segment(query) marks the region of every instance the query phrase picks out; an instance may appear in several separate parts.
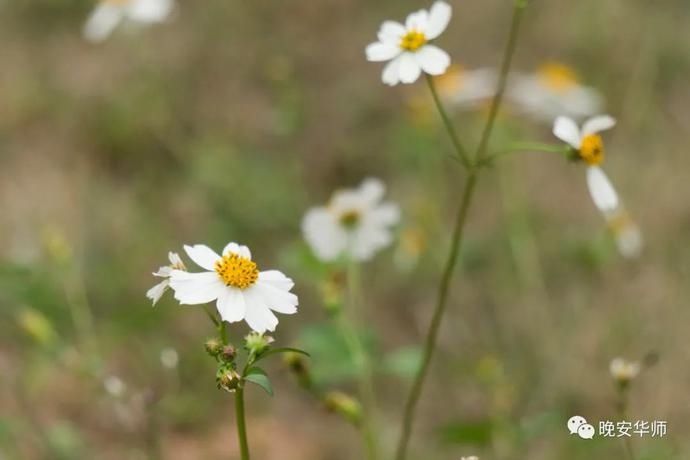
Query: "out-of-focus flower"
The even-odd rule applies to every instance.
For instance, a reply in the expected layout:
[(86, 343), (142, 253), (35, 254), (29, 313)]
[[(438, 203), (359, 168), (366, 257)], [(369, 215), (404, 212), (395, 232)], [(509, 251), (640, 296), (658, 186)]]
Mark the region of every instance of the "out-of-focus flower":
[(496, 92), (497, 76), (496, 72), (493, 68), (465, 69), (457, 65), (452, 65), (446, 73), (435, 78), (436, 84), (440, 97), (446, 102), (453, 107), (460, 108), (473, 108), (491, 99)]
[(603, 107), (603, 99), (597, 90), (581, 84), (575, 71), (566, 65), (555, 62), (546, 62), (534, 74), (511, 74), (508, 97), (518, 110), (541, 121), (549, 122), (559, 115), (565, 115), (578, 118), (591, 116), (601, 111)]
[(83, 34), (86, 39), (92, 42), (100, 42), (108, 38), (117, 26), (124, 22), (145, 25), (164, 22), (168, 18), (174, 7), (174, 0), (101, 0), (89, 16), (83, 28)]
[(312, 208), (305, 215), (302, 224), (304, 237), (318, 258), (324, 261), (332, 261), (342, 256), (358, 261), (370, 260), (375, 253), (389, 245), (393, 239), (391, 229), (399, 220), (399, 210), (396, 204), (381, 201), (385, 192), (385, 187), (379, 179), (365, 179), (358, 189), (346, 189), (335, 192), (327, 206)]
[(298, 297), (290, 291), (294, 285), (293, 281), (278, 270), (260, 271), (256, 263), (252, 260), (249, 248), (230, 242), (224, 249), (221, 256), (207, 246), (199, 244), (192, 246), (184, 246), (186, 253), (197, 265), (209, 271), (197, 273), (174, 269), (170, 277), (170, 286), (175, 292), (175, 298), (182, 304), (203, 304), (215, 301), (222, 320), (232, 323), (245, 320), (252, 329), (260, 333), (275, 330), (278, 320), (272, 311), (287, 314), (297, 313)]
[(399, 242), (396, 249), (394, 258), (396, 265), (402, 269), (407, 270), (414, 268), (427, 246), (427, 236), (422, 229), (413, 227), (405, 229), (401, 232)]
[(394, 86), (400, 82), (408, 84), (416, 81), (423, 71), (430, 75), (440, 75), (444, 73), (450, 64), (450, 57), (445, 51), (428, 42), (437, 38), (446, 28), (450, 20), (452, 12), (450, 5), (443, 1), (436, 1), (428, 11), (423, 9), (408, 15), (404, 25), (395, 21), (385, 21), (380, 28), (378, 34), (378, 41), (367, 46), (366, 51), (367, 60), (376, 62), (390, 61), (385, 67), (382, 74), (382, 80), (386, 85)]
[(362, 412), (362, 408), (360, 403), (356, 399), (351, 396), (339, 391), (331, 391), (324, 396), (324, 403), (327, 410), (337, 413), (343, 416), (353, 424), (357, 424), (361, 422)]
[(152, 304), (155, 305), (166, 291), (169, 287), (169, 279), (174, 269), (175, 270), (181, 270), (186, 271), (186, 268), (183, 262), (177, 253), (169, 251), (168, 256), (171, 265), (165, 266), (161, 266), (158, 271), (153, 273), (153, 275), (164, 279), (146, 292), (146, 297), (152, 300)]
[(176, 350), (173, 348), (168, 347), (161, 350), (160, 357), (161, 364), (168, 369), (174, 369), (178, 367), (179, 361), (179, 356)]
[(126, 386), (124, 382), (117, 376), (112, 375), (105, 378), (103, 382), (104, 388), (108, 394), (112, 396), (117, 398), (122, 396), (126, 390)]
[(615, 119), (607, 115), (592, 117), (585, 121), (581, 130), (573, 120), (567, 117), (558, 117), (555, 121), (553, 131), (555, 136), (567, 143), (572, 148), (576, 158), (587, 163), (587, 183), (591, 197), (595, 205), (603, 215), (612, 231), (621, 254), (626, 257), (634, 257), (640, 253), (642, 245), (642, 237), (639, 229), (631, 219), (621, 204), (617, 194), (609, 179), (599, 165), (604, 161), (604, 148), (603, 141), (599, 133), (615, 126)]
[(467, 457), (461, 457), (461, 460), (479, 460), (479, 457), (475, 456), (471, 456)]
[(629, 384), (634, 379), (638, 376), (641, 370), (641, 364), (638, 362), (634, 362), (628, 361), (622, 358), (614, 358), (610, 364), (610, 374), (617, 383), (624, 386)]
[(30, 338), (39, 344), (44, 346), (52, 344), (56, 340), (57, 336), (54, 327), (48, 318), (40, 312), (31, 308), (23, 308), (17, 315), (16, 319), (19, 325), (27, 334)]

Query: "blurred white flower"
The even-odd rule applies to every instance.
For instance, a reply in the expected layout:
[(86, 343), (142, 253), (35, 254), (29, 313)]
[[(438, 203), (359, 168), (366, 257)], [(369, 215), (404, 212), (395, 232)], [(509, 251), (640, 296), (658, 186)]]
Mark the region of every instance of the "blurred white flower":
[(381, 201), (386, 190), (384, 184), (378, 179), (369, 178), (363, 181), (358, 189), (346, 189), (335, 192), (327, 206), (311, 208), (305, 215), (302, 224), (304, 237), (318, 258), (324, 261), (332, 261), (342, 256), (358, 261), (370, 260), (376, 252), (391, 244), (393, 238), (391, 229), (399, 220), (399, 210), (396, 204)]
[(378, 34), (378, 41), (366, 46), (366, 56), (368, 61), (390, 61), (385, 67), (382, 74), (382, 80), (386, 85), (394, 86), (400, 82), (409, 84), (415, 82), (420, 76), (422, 71), (430, 75), (440, 75), (444, 73), (450, 64), (450, 57), (445, 51), (434, 45), (428, 43), (438, 37), (446, 28), (450, 20), (452, 12), (450, 5), (443, 1), (436, 1), (428, 11), (423, 9), (408, 15), (404, 25), (395, 21), (385, 21), (380, 28)]
[(635, 257), (640, 253), (642, 246), (642, 237), (640, 231), (624, 209), (613, 186), (605, 173), (599, 166), (604, 161), (604, 148), (603, 141), (599, 133), (615, 126), (615, 119), (607, 115), (602, 115), (591, 118), (584, 122), (581, 131), (573, 119), (562, 116), (555, 120), (553, 131), (554, 135), (572, 147), (578, 158), (588, 164), (587, 175), (587, 183), (591, 197), (595, 205), (600, 211), (609, 225), (615, 238), (619, 250), (624, 257)]
[(467, 457), (461, 457), (461, 460), (479, 460), (479, 457), (475, 456), (471, 456)]
[(119, 397), (123, 395), (126, 390), (126, 385), (119, 377), (110, 375), (104, 379), (103, 384), (105, 389), (108, 394), (114, 397)]
[(92, 42), (100, 42), (108, 38), (117, 26), (123, 22), (146, 25), (163, 22), (168, 18), (174, 6), (174, 0), (101, 0), (91, 13), (83, 27), (83, 34), (86, 39)]
[(588, 117), (600, 112), (603, 107), (603, 99), (597, 90), (580, 84), (574, 70), (567, 66), (556, 62), (546, 62), (534, 74), (511, 74), (508, 92), (508, 98), (516, 107), (518, 111), (544, 122), (551, 122), (556, 116), (565, 115), (576, 118)]
[(638, 376), (641, 370), (641, 364), (638, 362), (634, 362), (628, 361), (622, 358), (614, 358), (610, 364), (610, 375), (619, 383), (626, 384)]
[(174, 348), (168, 347), (161, 350), (160, 357), (161, 364), (168, 369), (174, 369), (178, 366), (179, 360), (179, 356), (177, 352)]
[(446, 73), (436, 78), (437, 89), (441, 98), (450, 105), (457, 108), (472, 108), (491, 99), (494, 95), (496, 91), (497, 79), (497, 75), (495, 70), (491, 68), (482, 68), (474, 70), (466, 69), (456, 65), (452, 65)]
[(202, 304), (215, 301), (222, 320), (232, 323), (244, 320), (253, 330), (262, 333), (267, 330), (274, 331), (279, 322), (271, 310), (285, 314), (297, 313), (298, 297), (290, 291), (294, 285), (293, 281), (278, 270), (260, 271), (256, 263), (252, 260), (249, 248), (235, 243), (228, 243), (220, 256), (206, 245), (184, 246), (186, 253), (197, 265), (209, 271), (198, 273), (192, 273), (181, 270), (173, 270), (170, 279), (170, 285), (175, 292), (175, 298), (182, 304)]
[(154, 276), (165, 278), (146, 292), (146, 297), (152, 300), (152, 304), (155, 305), (166, 291), (169, 287), (169, 279), (173, 270), (187, 270), (183, 262), (177, 253), (169, 251), (168, 256), (171, 265), (165, 266), (161, 266), (158, 271), (153, 273)]

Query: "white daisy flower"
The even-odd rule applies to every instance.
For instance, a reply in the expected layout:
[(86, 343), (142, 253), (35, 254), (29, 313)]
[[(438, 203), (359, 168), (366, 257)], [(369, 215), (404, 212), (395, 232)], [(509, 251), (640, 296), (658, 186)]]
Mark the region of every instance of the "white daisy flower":
[(366, 51), (367, 60), (376, 62), (385, 61), (390, 61), (385, 67), (382, 74), (382, 80), (386, 85), (394, 86), (400, 82), (408, 84), (416, 81), (423, 71), (430, 75), (440, 75), (444, 73), (450, 64), (450, 58), (448, 54), (437, 46), (428, 43), (439, 36), (447, 28), (452, 12), (450, 5), (443, 1), (436, 1), (429, 11), (423, 9), (413, 13), (408, 16), (404, 25), (395, 21), (385, 21), (380, 28), (378, 34), (378, 41), (367, 46)]
[(638, 255), (642, 246), (642, 237), (638, 227), (633, 222), (621, 204), (616, 191), (606, 174), (599, 166), (604, 161), (604, 150), (603, 141), (599, 133), (615, 126), (615, 119), (607, 115), (602, 115), (591, 118), (584, 122), (581, 131), (573, 119), (562, 116), (555, 120), (553, 131), (554, 135), (572, 147), (578, 158), (588, 164), (587, 175), (587, 184), (593, 202), (603, 215), (612, 231), (621, 254), (626, 257), (634, 257)]
[(534, 74), (511, 74), (508, 97), (518, 110), (541, 121), (550, 122), (557, 116), (564, 115), (576, 118), (588, 117), (600, 112), (603, 107), (603, 98), (597, 90), (581, 84), (575, 71), (566, 65), (556, 62), (547, 62), (538, 68)]
[(160, 267), (157, 272), (151, 273), (155, 276), (165, 278), (146, 292), (146, 297), (152, 300), (152, 304), (155, 305), (166, 291), (169, 287), (169, 279), (173, 270), (187, 270), (183, 262), (177, 253), (169, 251), (168, 256), (171, 265)]
[(222, 320), (232, 323), (244, 320), (256, 332), (274, 331), (279, 321), (272, 311), (286, 314), (297, 313), (298, 297), (290, 291), (294, 285), (293, 281), (278, 270), (260, 271), (256, 263), (252, 260), (249, 248), (230, 242), (219, 255), (207, 246), (199, 244), (192, 246), (184, 246), (186, 253), (197, 265), (209, 271), (198, 273), (192, 273), (180, 270), (173, 270), (170, 279), (170, 285), (175, 292), (175, 298), (182, 304), (203, 304), (216, 301), (216, 306)]
[(146, 25), (164, 22), (169, 16), (174, 6), (174, 0), (101, 0), (89, 16), (83, 28), (83, 34), (86, 39), (92, 42), (100, 42), (108, 38), (117, 26), (124, 22)]
[(385, 186), (379, 179), (365, 179), (358, 189), (348, 189), (335, 192), (327, 206), (312, 208), (305, 215), (302, 224), (304, 237), (318, 258), (324, 261), (332, 261), (342, 256), (358, 261), (365, 261), (371, 259), (375, 253), (391, 244), (393, 239), (391, 228), (399, 221), (400, 213), (396, 204), (382, 201), (385, 190)]
[(614, 358), (610, 364), (610, 375), (619, 383), (626, 384), (638, 376), (641, 370), (641, 364), (638, 362), (634, 362), (628, 361), (622, 358)]

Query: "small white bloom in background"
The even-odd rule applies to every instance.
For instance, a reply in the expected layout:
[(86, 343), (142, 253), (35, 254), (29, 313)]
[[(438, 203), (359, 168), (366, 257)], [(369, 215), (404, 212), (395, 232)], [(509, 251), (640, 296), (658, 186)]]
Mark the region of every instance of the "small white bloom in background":
[(297, 312), (298, 299), (296, 295), (290, 292), (294, 285), (293, 281), (278, 270), (260, 271), (256, 263), (252, 260), (249, 248), (235, 243), (228, 243), (220, 255), (207, 246), (199, 244), (192, 246), (184, 246), (186, 253), (197, 265), (209, 271), (197, 273), (174, 269), (170, 277), (170, 286), (174, 291), (175, 298), (182, 304), (204, 304), (214, 301), (222, 320), (232, 323), (244, 320), (255, 331), (262, 333), (267, 330), (274, 331), (279, 321), (272, 311), (286, 314), (293, 314)]
[(161, 350), (160, 357), (160, 361), (163, 367), (170, 369), (174, 369), (178, 367), (179, 361), (179, 356), (177, 352), (174, 348), (168, 347)]
[(450, 5), (443, 1), (436, 1), (428, 11), (423, 9), (408, 15), (404, 25), (395, 21), (385, 21), (381, 26), (378, 33), (378, 41), (367, 46), (366, 51), (367, 60), (375, 62), (390, 61), (385, 67), (382, 74), (382, 81), (388, 85), (393, 86), (401, 82), (408, 84), (413, 83), (421, 76), (422, 71), (430, 75), (440, 75), (444, 73), (450, 64), (450, 57), (445, 51), (428, 42), (439, 37), (446, 28), (450, 20), (452, 12)]
[(440, 76), (435, 79), (439, 95), (442, 99), (451, 106), (457, 108), (474, 108), (491, 99), (495, 95), (497, 84), (497, 73), (493, 68), (465, 69), (457, 65), (452, 65), (446, 73)]
[(333, 261), (343, 256), (351, 260), (364, 261), (371, 259), (375, 253), (391, 244), (393, 237), (391, 227), (398, 223), (401, 215), (396, 204), (382, 201), (385, 190), (384, 184), (378, 179), (369, 178), (363, 181), (359, 188), (336, 191), (327, 206), (311, 208), (303, 218), (302, 229), (305, 239), (319, 259), (323, 261)]
[(467, 457), (461, 457), (461, 460), (479, 460), (479, 457), (475, 456), (471, 456)]
[(111, 375), (105, 378), (103, 382), (104, 387), (107, 393), (113, 397), (121, 397), (126, 390), (126, 385), (119, 377)]
[(564, 115), (576, 118), (588, 117), (600, 112), (603, 108), (603, 98), (597, 90), (581, 84), (575, 71), (566, 65), (556, 62), (547, 62), (538, 68), (534, 74), (525, 74), (515, 73), (510, 76), (507, 98), (517, 110), (540, 121), (549, 122), (558, 116)]
[(638, 227), (633, 222), (621, 204), (616, 191), (605, 173), (599, 166), (604, 161), (604, 148), (603, 141), (599, 133), (615, 126), (615, 119), (607, 115), (602, 115), (591, 118), (584, 122), (581, 130), (571, 118), (561, 116), (555, 120), (553, 131), (554, 135), (572, 147), (578, 158), (588, 164), (587, 175), (587, 184), (593, 202), (603, 215), (612, 231), (621, 254), (626, 257), (635, 257), (640, 253), (642, 246), (642, 237)]
[(92, 42), (100, 42), (108, 38), (117, 26), (124, 22), (145, 25), (164, 22), (172, 12), (174, 5), (174, 0), (101, 0), (94, 9), (88, 18), (83, 28), (83, 34), (86, 39)]
[(610, 374), (617, 383), (622, 384), (627, 384), (639, 375), (641, 368), (641, 364), (638, 362), (634, 362), (628, 361), (622, 358), (614, 358), (610, 364)]
[(152, 300), (152, 304), (155, 305), (166, 291), (169, 287), (169, 279), (174, 269), (175, 270), (182, 270), (186, 271), (186, 268), (183, 262), (177, 253), (169, 251), (168, 256), (171, 265), (165, 266), (161, 266), (158, 271), (153, 273), (153, 275), (164, 279), (146, 292), (146, 297)]

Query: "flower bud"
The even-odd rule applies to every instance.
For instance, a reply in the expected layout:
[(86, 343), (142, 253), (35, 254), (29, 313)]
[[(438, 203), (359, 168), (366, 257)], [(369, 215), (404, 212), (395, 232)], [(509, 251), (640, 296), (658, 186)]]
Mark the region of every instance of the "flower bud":
[(621, 358), (616, 358), (610, 362), (610, 374), (621, 389), (625, 389), (633, 379), (637, 377), (641, 370), (641, 366), (639, 362), (631, 362)]
[(283, 358), (284, 362), (295, 376), (302, 387), (308, 389), (312, 387), (312, 380), (311, 375), (303, 354), (293, 352), (289, 352), (284, 354)]
[(234, 361), (235, 358), (237, 354), (236, 348), (232, 345), (227, 345), (225, 346), (224, 346), (220, 354), (221, 359), (224, 361), (229, 363)]
[(361, 422), (362, 410), (360, 403), (352, 397), (344, 393), (337, 391), (333, 391), (326, 394), (324, 398), (325, 406), (327, 410), (337, 413), (343, 416), (352, 423), (356, 425)]
[(224, 389), (225, 391), (232, 392), (236, 391), (241, 381), (241, 377), (232, 366), (228, 365), (223, 365), (218, 368), (216, 378), (216, 382), (219, 389)]
[(253, 332), (245, 337), (245, 348), (249, 351), (251, 355), (258, 355), (267, 350), (274, 340), (271, 336), (266, 336), (260, 333)]
[(205, 343), (205, 348), (208, 354), (213, 357), (217, 357), (221, 353), (223, 349), (223, 344), (216, 338), (209, 338)]

